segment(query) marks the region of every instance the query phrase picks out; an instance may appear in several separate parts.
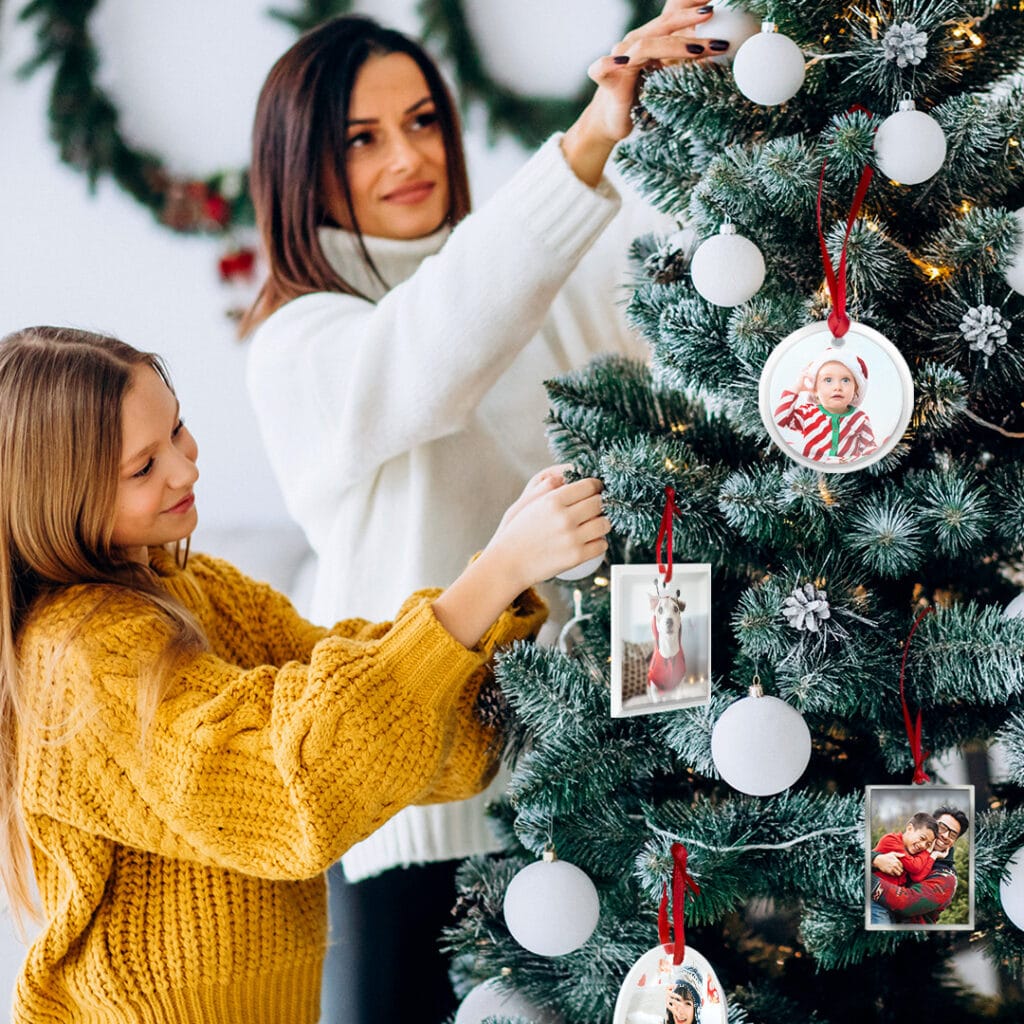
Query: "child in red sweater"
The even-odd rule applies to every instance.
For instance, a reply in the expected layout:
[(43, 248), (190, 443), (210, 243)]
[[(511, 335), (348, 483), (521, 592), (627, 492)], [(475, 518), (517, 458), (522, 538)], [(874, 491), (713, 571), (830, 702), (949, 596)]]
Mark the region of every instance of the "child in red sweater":
[[(936, 819), (932, 815), (922, 812), (914, 815), (907, 823), (903, 832), (895, 832), (883, 835), (874, 848), (873, 853), (900, 853), (903, 872), (899, 876), (885, 875), (873, 870), (873, 876), (904, 886), (921, 882), (930, 874), (934, 864), (933, 846), (938, 830)], [(892, 923), (891, 918), (885, 908), (873, 900), (871, 906), (871, 923), (876, 924)]]

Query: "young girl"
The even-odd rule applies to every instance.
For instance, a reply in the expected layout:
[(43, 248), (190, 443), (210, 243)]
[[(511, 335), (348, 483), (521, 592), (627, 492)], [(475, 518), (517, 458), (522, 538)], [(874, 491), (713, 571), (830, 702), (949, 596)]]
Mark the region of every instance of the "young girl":
[[(305, 35), (272, 67), (260, 96), (253, 129), (252, 195), (268, 264), (268, 278), (243, 327), (252, 334), (247, 381), (270, 460), (287, 505), (319, 557), (311, 613), (325, 621), (377, 606), (383, 616), (396, 598), (430, 580), (451, 578), (469, 548), (483, 545), (486, 528), (549, 457), (543, 425), (549, 407), (542, 381), (580, 367), (599, 354), (647, 354), (622, 318), (627, 246), (641, 232), (666, 228), (666, 219), (638, 203), (625, 210), (602, 170), (616, 142), (629, 133), (640, 72), (657, 61), (693, 60), (722, 50), (723, 43), (693, 37), (692, 28), (712, 16), (705, 0), (668, 0), (663, 15), (631, 33), (589, 68), (597, 87), (593, 100), (573, 126), (553, 137), (481, 208), (471, 213), (459, 118), (433, 60), (412, 40), (362, 17), (335, 18)], [(355, 1000), (362, 1023), (406, 1013), (403, 991), (381, 992), (380, 964), (402, 962), (422, 1020), (436, 1024), (455, 1008), (443, 960), (427, 961), (453, 900), (456, 859), (500, 848), (484, 817), (484, 795), (471, 802), (408, 809), (345, 856), (345, 875), (359, 886), (331, 885), (334, 922), (354, 917), (359, 942), (333, 944), (327, 981), (341, 977), (346, 1010)], [(379, 554), (398, 543), (400, 554), (382, 581)], [(427, 909), (425, 896), (437, 891), (436, 913)], [(350, 980), (352, 955), (364, 956)]]
[(860, 408), (866, 396), (868, 380), (868, 366), (862, 358), (844, 350), (830, 347), (826, 349), (803, 370), (794, 390), (783, 390), (775, 415), (776, 424), (781, 428), (799, 432), (802, 440), (801, 455), (816, 461), (832, 461), (845, 462), (871, 454), (877, 446), (868, 415)]
[(475, 703), (495, 646), (533, 635), (545, 612), (528, 585), (604, 550), (608, 521), (601, 516), (598, 480), (562, 484), (560, 467), (538, 476), (506, 514), (490, 543), (446, 591), (421, 591), (408, 598), (391, 624), (349, 619), (327, 631), (301, 619), (283, 596), (216, 559), (186, 553), (195, 521), (196, 448), (159, 359), (111, 339), (73, 330), (34, 327), (0, 341), (0, 821), (3, 825), (3, 875), (14, 908), (28, 908), (33, 868), (45, 918), (16, 986), (13, 1020), (315, 1024), (326, 937), (325, 868), (408, 803), (456, 799), (475, 793), (493, 774), (497, 737), (475, 717)]

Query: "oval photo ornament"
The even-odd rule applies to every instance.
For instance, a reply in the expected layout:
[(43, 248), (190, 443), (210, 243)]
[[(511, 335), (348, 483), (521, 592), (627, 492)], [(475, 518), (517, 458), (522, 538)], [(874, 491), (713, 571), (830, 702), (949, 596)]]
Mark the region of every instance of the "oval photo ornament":
[(672, 947), (659, 945), (642, 955), (630, 970), (620, 989), (613, 1014), (613, 1024), (728, 1024), (725, 998), (716, 974), (707, 959), (691, 947), (686, 947), (683, 962), (677, 966), (673, 965)]
[(897, 348), (879, 332), (855, 321), (841, 340), (834, 337), (826, 321), (802, 327), (782, 340), (767, 359), (760, 380), (759, 403), (762, 420), (773, 442), (794, 461), (822, 472), (843, 473), (863, 469), (887, 455), (902, 438), (913, 412), (913, 379), (909, 368)]

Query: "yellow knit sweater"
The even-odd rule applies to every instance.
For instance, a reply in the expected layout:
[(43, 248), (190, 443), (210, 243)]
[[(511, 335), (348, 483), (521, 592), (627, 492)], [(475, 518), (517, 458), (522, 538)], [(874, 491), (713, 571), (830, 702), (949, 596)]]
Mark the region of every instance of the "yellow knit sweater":
[[(13, 1022), (188, 1022), (192, 1024), (312, 1024), (318, 1019), (320, 974), (326, 939), (325, 868), (407, 804), (465, 798), (480, 790), (493, 772), (493, 736), (474, 717), (473, 706), (494, 646), (533, 634), (545, 617), (542, 603), (529, 591), (505, 612), (474, 652), (465, 649), (439, 625), (430, 607), (437, 591), (417, 593), (406, 602), (392, 625), (345, 620), (329, 631), (303, 621), (283, 596), (218, 560), (196, 555), (182, 572), (162, 550), (152, 560), (167, 590), (195, 614), (209, 638), (209, 651), (191, 656), (174, 670), (142, 753), (135, 700), (140, 672), (165, 646), (170, 630), (148, 599), (124, 589), (84, 585), (68, 588), (39, 608), (20, 632), (19, 658), (31, 714), (42, 728), (24, 729), (18, 739), (21, 799), (47, 924), (30, 949), (15, 993)], [(67, 644), (68, 633), (95, 608), (100, 595), (107, 598)]]

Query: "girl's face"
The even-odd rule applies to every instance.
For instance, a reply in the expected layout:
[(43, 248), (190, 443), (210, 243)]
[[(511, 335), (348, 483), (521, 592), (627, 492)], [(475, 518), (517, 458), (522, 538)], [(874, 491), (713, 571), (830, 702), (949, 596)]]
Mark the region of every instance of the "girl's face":
[(180, 418), (178, 401), (157, 373), (150, 366), (140, 365), (134, 369), (132, 383), (122, 402), (122, 445), (115, 505), (113, 544), (133, 560), (146, 562), (148, 548), (182, 540), (190, 535), (198, 523), (192, 488), (198, 478), (196, 442)]
[[(382, 238), (411, 239), (426, 236), (440, 227), (449, 211), (449, 192), (444, 138), (427, 82), (414, 60), (404, 53), (368, 57), (357, 74), (350, 99), (344, 163), (357, 222), (362, 233)], [(342, 189), (333, 166), (325, 166), (322, 185), (327, 212), (342, 228), (353, 229)]]
[(850, 406), (856, 394), (856, 383), (850, 370), (839, 362), (827, 362), (820, 368), (816, 380), (816, 391), (819, 402), (828, 411), (834, 413), (845, 412)]
[(668, 995), (667, 1005), (675, 1024), (693, 1024), (695, 1013), (695, 1009), (693, 999), (689, 992), (678, 993), (672, 992)]

